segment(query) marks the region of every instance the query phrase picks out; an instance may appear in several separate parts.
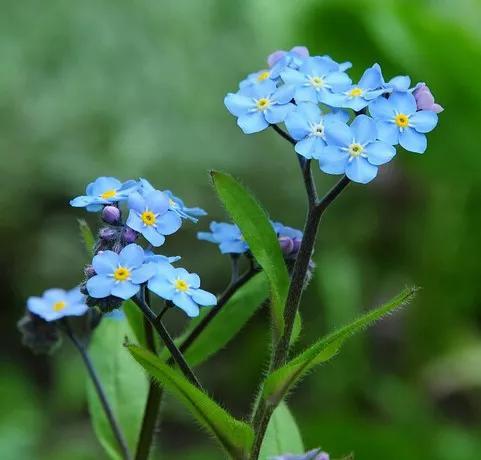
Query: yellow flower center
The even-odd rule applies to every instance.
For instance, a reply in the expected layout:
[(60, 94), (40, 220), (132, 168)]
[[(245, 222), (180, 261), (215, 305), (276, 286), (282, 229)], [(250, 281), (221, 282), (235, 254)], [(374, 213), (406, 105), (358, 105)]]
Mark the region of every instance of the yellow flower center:
[(364, 149), (361, 144), (355, 143), (354, 143), (349, 146), (349, 152), (350, 156), (355, 157), (357, 157), (361, 155)]
[(115, 197), (116, 193), (116, 190), (112, 189), (111, 189), (102, 193), (100, 196), (103, 199), (109, 199)]
[(52, 307), (53, 311), (58, 312), (62, 311), (66, 306), (68, 304), (64, 301), (57, 301), (59, 302), (55, 302)]
[(311, 85), (317, 88), (320, 88), (324, 86), (324, 81), (321, 77), (317, 76), (315, 76), (309, 78)]
[(128, 268), (120, 266), (114, 272), (114, 279), (118, 281), (124, 281), (128, 280), (130, 276), (130, 272)]
[(268, 108), (270, 104), (270, 100), (267, 98), (261, 98), (256, 101), (256, 105), (258, 109), (259, 110), (263, 111), (267, 109)]
[(354, 97), (358, 97), (362, 95), (363, 94), (363, 90), (357, 86), (349, 91), (349, 96)]
[(400, 114), (396, 115), (394, 120), (397, 126), (402, 128), (410, 126), (409, 125), (409, 118), (407, 115), (403, 114)]
[(155, 214), (151, 211), (145, 211), (141, 214), (141, 218), (143, 222), (146, 226), (151, 226), (155, 224), (156, 222), (156, 218)]
[(262, 71), (257, 77), (257, 80), (260, 82), (265, 80), (270, 77), (270, 72), (266, 71)]
[(189, 289), (189, 285), (186, 281), (181, 279), (177, 279), (175, 282), (175, 288), (180, 291), (184, 292), (188, 290)]

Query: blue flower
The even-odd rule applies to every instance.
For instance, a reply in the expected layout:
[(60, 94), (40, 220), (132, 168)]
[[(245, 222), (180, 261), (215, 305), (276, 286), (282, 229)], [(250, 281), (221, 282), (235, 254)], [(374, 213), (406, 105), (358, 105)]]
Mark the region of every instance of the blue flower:
[(214, 306), (217, 302), (216, 296), (204, 290), (200, 289), (200, 277), (196, 274), (190, 273), (186, 270), (182, 268), (175, 268), (170, 265), (158, 265), (156, 274), (148, 281), (148, 289), (155, 293), (164, 299), (171, 301), (180, 308), (190, 317), (196, 317), (199, 313), (199, 305), (204, 306)]
[(310, 159), (314, 158), (317, 159), (323, 150), (326, 144), (325, 139), (326, 134), (332, 121), (336, 121), (347, 122), (349, 115), (344, 111), (334, 111), (329, 113), (323, 114), (317, 104), (308, 102), (299, 104), (286, 118), (285, 124), (289, 133), (297, 142), (295, 146), (295, 151), (304, 157)]
[(171, 264), (181, 259), (181, 257), (179, 256), (172, 256), (170, 257), (153, 253), (153, 251), (149, 250), (144, 250), (145, 258), (145, 263), (151, 263), (149, 262), (156, 263), (164, 264), (166, 263)]
[(241, 254), (247, 252), (249, 248), (239, 229), (235, 224), (211, 222), (210, 227), (211, 233), (207, 232), (198, 232), (197, 235), (198, 239), (208, 241), (219, 245), (220, 253), (227, 254)]
[[(169, 208), (173, 211), (177, 213), (181, 218), (188, 219), (194, 222), (198, 221), (197, 217), (208, 215), (206, 211), (198, 207), (190, 208), (185, 206), (184, 202), (180, 198), (176, 196), (169, 190), (164, 190), (163, 193), (165, 193), (169, 200)], [(152, 186), (148, 180), (141, 178), (139, 182), (141, 187), (140, 189), (141, 193), (145, 196), (156, 189)]]
[(130, 298), (138, 292), (142, 283), (144, 283), (155, 274), (156, 264), (152, 263), (146, 263), (144, 251), (138, 244), (129, 244), (118, 254), (109, 250), (98, 253), (93, 259), (92, 264), (96, 274), (87, 281), (86, 286), (89, 295), (94, 298), (104, 298), (112, 295), (125, 300)]
[(88, 307), (85, 302), (85, 296), (81, 294), (80, 289), (77, 287), (68, 291), (61, 289), (50, 289), (44, 292), (43, 297), (30, 297), (27, 301), (27, 307), (30, 312), (41, 317), (46, 321), (54, 321), (66, 316), (81, 316), (87, 311)]
[(307, 48), (302, 46), (296, 46), (289, 51), (279, 50), (270, 54), (267, 59), (268, 64), (271, 69), (271, 78), (278, 78), (282, 71), (288, 68), (294, 69), (298, 69), (309, 55), (309, 52)]
[(271, 71), (269, 70), (262, 70), (252, 73), (250, 73), (246, 78), (239, 83), (239, 89), (244, 89), (254, 85), (260, 84), (266, 80), (271, 78)]
[(244, 133), (249, 134), (258, 132), (263, 130), (271, 124), (275, 124), (284, 121), (288, 113), (294, 106), (291, 102), (294, 92), (294, 88), (290, 86), (286, 85), (277, 88), (275, 82), (271, 80), (266, 80), (259, 84), (245, 88), (236, 93), (229, 93), (225, 98), (224, 102), (229, 112), (238, 118), (237, 123)]
[(294, 97), (296, 102), (326, 103), (330, 105), (329, 101), (333, 93), (338, 93), (350, 87), (351, 81), (347, 74), (340, 70), (340, 66), (330, 58), (317, 56), (306, 59), (302, 65), (296, 70), (288, 68), (281, 73), (281, 79), (288, 85), (293, 85), (296, 87)]
[(378, 133), (378, 138), (392, 145), (399, 144), (407, 150), (411, 152), (420, 153), (424, 153), (427, 147), (427, 140), (424, 133), (430, 132), (436, 125), (438, 121), (438, 115), (433, 111), (424, 110), (418, 111), (415, 97), (410, 92), (395, 92), (387, 98), (380, 98), (372, 102), (369, 106), (369, 112), (376, 122)]
[(165, 235), (169, 235), (174, 233), (180, 228), (182, 221), (178, 214), (170, 209), (169, 200), (168, 196), (164, 193), (158, 190), (154, 190), (147, 193), (143, 196), (137, 192), (132, 193), (129, 197), (128, 202), (128, 206), (130, 210), (126, 225), (136, 231), (142, 234), (149, 243), (156, 247), (161, 246), (165, 241)]
[(126, 200), (130, 194), (137, 189), (138, 185), (136, 181), (130, 180), (122, 183), (117, 179), (113, 177), (100, 177), (86, 187), (86, 195), (76, 197), (70, 201), (70, 205), (74, 207), (85, 207), (87, 211), (92, 212), (100, 211), (104, 206)]
[(370, 101), (391, 90), (392, 89), (384, 87), (384, 81), (379, 64), (375, 64), (366, 70), (358, 83), (342, 90), (340, 94), (335, 94), (329, 95), (324, 102), (329, 105), (335, 107), (350, 108), (356, 111), (359, 111), (368, 105)]
[(353, 181), (365, 184), (371, 181), (377, 174), (378, 166), (387, 163), (394, 157), (396, 150), (392, 145), (378, 140), (375, 120), (365, 115), (358, 115), (350, 125), (339, 123), (327, 133), (327, 146), (322, 153), (319, 160), (321, 170), (329, 174), (345, 174)]

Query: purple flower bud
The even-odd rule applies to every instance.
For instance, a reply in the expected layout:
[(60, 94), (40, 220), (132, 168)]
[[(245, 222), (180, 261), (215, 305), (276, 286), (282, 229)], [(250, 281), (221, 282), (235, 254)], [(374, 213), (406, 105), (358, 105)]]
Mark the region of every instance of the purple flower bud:
[[(284, 50), (277, 50), (269, 55), (267, 59), (268, 67), (272, 67), (281, 59), (288, 53)], [(307, 48), (303, 46), (294, 46), (289, 52), (296, 54), (301, 58), (305, 58), (309, 57), (309, 52)]]
[(102, 212), (102, 219), (107, 223), (111, 224), (115, 224), (119, 222), (120, 221), (121, 213), (119, 209), (115, 206), (108, 205), (110, 206), (105, 206)]
[(299, 251), (302, 241), (302, 239), (298, 238), (294, 238), (293, 241), (293, 248), (292, 253), (297, 254)]
[(105, 227), (100, 229), (99, 233), (99, 237), (103, 240), (110, 241), (116, 238), (117, 234), (117, 232), (114, 228)]
[(92, 276), (96, 275), (95, 269), (94, 269), (92, 265), (89, 264), (84, 267), (84, 274), (87, 278), (91, 278)]
[(289, 256), (292, 252), (294, 248), (294, 243), (293, 239), (290, 238), (285, 236), (282, 236), (278, 238), (279, 243), (282, 251), (285, 256)]
[(122, 236), (123, 240), (128, 244), (133, 243), (135, 242), (138, 236), (138, 233), (134, 230), (129, 227), (125, 227), (123, 231)]
[(434, 97), (431, 92), (428, 86), (424, 83), (419, 83), (413, 93), (416, 100), (418, 110), (425, 110), (432, 111), (436, 113), (442, 112), (445, 109), (440, 105), (435, 102)]

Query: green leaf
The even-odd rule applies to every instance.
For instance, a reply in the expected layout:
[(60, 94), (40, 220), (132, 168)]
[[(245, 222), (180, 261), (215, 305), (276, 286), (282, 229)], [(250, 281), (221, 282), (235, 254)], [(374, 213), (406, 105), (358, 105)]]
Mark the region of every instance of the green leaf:
[(259, 458), (264, 459), (288, 453), (301, 454), (305, 451), (301, 435), (295, 420), (285, 402), (281, 402), (274, 411), (269, 423), (262, 445)]
[(252, 444), (254, 435), (250, 426), (234, 418), (201, 390), (194, 386), (180, 373), (166, 364), (156, 356), (147, 350), (135, 345), (128, 345), (128, 349), (137, 362), (142, 365), (147, 372), (161, 383), (164, 387), (181, 401), (203, 427), (207, 429), (213, 435), (232, 458), (241, 460), (246, 458)]
[[(198, 365), (207, 359), (227, 344), (240, 330), (263, 303), (268, 298), (269, 288), (268, 282), (264, 273), (259, 273), (240, 288), (236, 292), (211, 322), (207, 328), (186, 351), (185, 356), (188, 362), (193, 366)], [(180, 344), (184, 340), (200, 321), (197, 318), (188, 325), (190, 326), (178, 340)], [(209, 309), (205, 308), (202, 317), (209, 313)]]
[(398, 295), (380, 307), (365, 314), (358, 319), (321, 339), (289, 362), (269, 375), (266, 380), (263, 389), (263, 396), (264, 400), (273, 405), (277, 405), (292, 387), (310, 370), (315, 366), (328, 360), (336, 354), (346, 338), (364, 329), (376, 321), (400, 307), (408, 303), (412, 300), (417, 289), (415, 288), (407, 288)]
[[(108, 400), (124, 434), (131, 452), (135, 451), (138, 436), (140, 429), (148, 391), (148, 382), (123, 345), (125, 336), (132, 336), (132, 332), (126, 320), (122, 320), (111, 318), (104, 318), (95, 330), (89, 349), (92, 360), (103, 386)], [(101, 444), (112, 459), (121, 459), (120, 451), (93, 386), (88, 379), (87, 396), (90, 413), (95, 432)]]
[(128, 300), (123, 303), (123, 310), (125, 314), (130, 327), (139, 345), (146, 346), (146, 342), (144, 322), (144, 317), (141, 311), (137, 305), (131, 300)]
[(230, 175), (212, 170), (211, 174), (217, 193), (233, 220), (239, 227), (253, 255), (266, 274), (270, 284), (272, 300), (272, 311), (275, 330), (279, 337), (282, 333), (284, 327), (283, 312), (290, 280), (288, 273), (275, 232), (266, 213), (256, 200), (239, 182)]
[(79, 228), (82, 240), (85, 246), (86, 251), (89, 257), (93, 257), (94, 253), (95, 239), (91, 230), (87, 222), (83, 219), (78, 219)]

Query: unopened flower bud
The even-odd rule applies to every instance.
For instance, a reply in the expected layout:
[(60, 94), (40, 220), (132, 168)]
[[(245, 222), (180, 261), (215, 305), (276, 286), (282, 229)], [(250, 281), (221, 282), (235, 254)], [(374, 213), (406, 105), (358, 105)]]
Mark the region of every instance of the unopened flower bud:
[(125, 227), (122, 234), (122, 237), (125, 243), (130, 244), (135, 242), (138, 236), (138, 233), (134, 230), (129, 227)]
[(112, 224), (116, 224), (120, 221), (121, 213), (119, 209), (115, 206), (107, 205), (109, 206), (105, 206), (102, 212), (102, 219), (107, 223)]
[(288, 237), (282, 236), (278, 238), (279, 243), (282, 251), (285, 256), (289, 256), (293, 250), (294, 246), (294, 240)]
[(55, 322), (47, 322), (40, 317), (27, 311), (25, 315), (18, 321), (17, 326), (22, 335), (22, 343), (29, 348), (36, 354), (50, 354), (61, 344), (61, 336)]
[(302, 241), (303, 240), (299, 238), (295, 238), (291, 241), (293, 241), (293, 247), (292, 252), (293, 254), (297, 254), (299, 251)]
[(429, 88), (425, 83), (420, 83), (416, 88), (413, 93), (414, 97), (415, 97), (418, 110), (425, 110), (432, 111), (438, 113), (443, 111), (445, 109), (440, 105), (435, 102), (434, 97), (431, 92)]
[(99, 236), (102, 240), (111, 241), (115, 239), (117, 235), (117, 231), (115, 229), (108, 227), (102, 227), (99, 232)]

